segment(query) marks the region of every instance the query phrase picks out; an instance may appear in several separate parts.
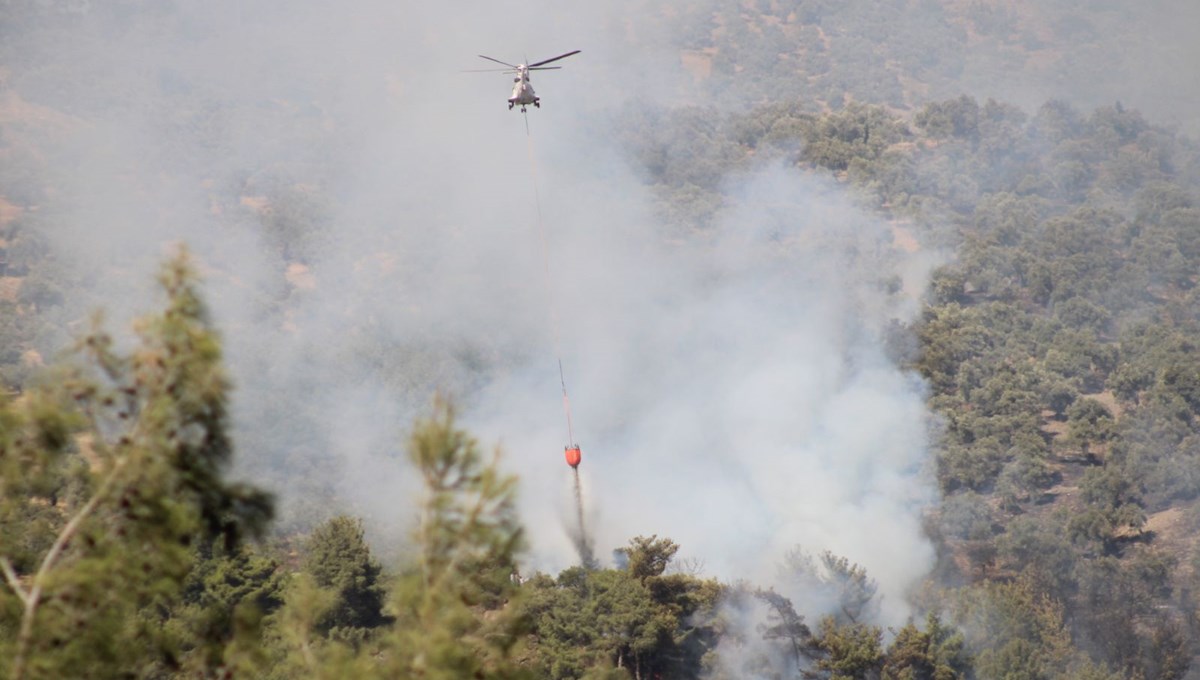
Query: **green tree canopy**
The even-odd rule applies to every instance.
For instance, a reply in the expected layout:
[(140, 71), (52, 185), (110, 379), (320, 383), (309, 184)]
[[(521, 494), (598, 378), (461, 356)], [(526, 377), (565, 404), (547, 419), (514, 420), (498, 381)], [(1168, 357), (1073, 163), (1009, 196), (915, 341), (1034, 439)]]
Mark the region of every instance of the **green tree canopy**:
[[(244, 536), (260, 534), (272, 514), (271, 497), (252, 487), (229, 482), (223, 477), (232, 457), (226, 406), (230, 385), (221, 363), (220, 343), (210, 325), (188, 254), (183, 250), (165, 264), (159, 279), (166, 296), (165, 311), (142, 318), (136, 326), (140, 343), (128, 355), (116, 352), (112, 338), (98, 328), (79, 343), (76, 362), (23, 399), (3, 406), (4, 435), (0, 442), (0, 510), (7, 517), (26, 515), (30, 506), (50, 505), (58, 509), (42, 523), (15, 527), (25, 536), (6, 538), (0, 561), (8, 586), (0, 612), (0, 658), (12, 679), (136, 675), (156, 666), (173, 667), (182, 652), (162, 630), (163, 616), (179, 601), (196, 556), (191, 546), (215, 539), (232, 551)], [(24, 541), (15, 563), (7, 552)]]

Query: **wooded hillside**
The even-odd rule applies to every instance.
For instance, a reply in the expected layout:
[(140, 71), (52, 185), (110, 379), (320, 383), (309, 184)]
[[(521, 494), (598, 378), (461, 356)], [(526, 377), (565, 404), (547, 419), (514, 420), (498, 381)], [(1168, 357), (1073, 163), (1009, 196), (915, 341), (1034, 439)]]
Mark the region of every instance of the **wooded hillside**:
[[(823, 181), (888, 229), (881, 250), (938, 259), (925, 290), (910, 290), (889, 270), (868, 282), (877, 299), (917, 303), (920, 313), (878, 331), (887, 362), (923, 388), (932, 443), (922, 471), (937, 497), (919, 510), (935, 564), (905, 599), (906, 623), (884, 621), (877, 573), (820, 545), (758, 556), (758, 573), (712, 575), (695, 553), (662, 532), (639, 532), (554, 575), (530, 567), (530, 528), (519, 499), (548, 492), (504, 466), (506, 451), (467, 432), (462, 412), (489, 410), (475, 388), (491, 380), (521, 382), (520, 363), (543, 349), (522, 345), (524, 293), (490, 317), (497, 326), (439, 335), (461, 312), (428, 309), (475, 272), (424, 279), (445, 254), (390, 235), (344, 265), (353, 293), (319, 315), (303, 304), (330, 282), (316, 265), (371, 214), (347, 209), (365, 172), (336, 152), (357, 140), (321, 72), (241, 98), (170, 68), (155, 72), (153, 105), (104, 87), (103, 65), (77, 61), (70, 47), (103, 44), (117, 25), (131, 36), (173, 35), (198, 52), (215, 31), (189, 7), (17, 2), (0, 6), (0, 379), (8, 391), (0, 411), (0, 672), (12, 678), (405, 677), (448, 678), (1041, 678), (1180, 680), (1200, 665), (1200, 277), (1200, 149), (1192, 132), (1195, 66), (1151, 70), (1129, 98), (1151, 102), (1152, 113), (1121, 102), (1116, 86), (1170, 49), (1162, 4), (1143, 10), (1114, 2), (684, 2), (644, 13), (645, 24), (620, 32), (628, 50), (667, 30), (685, 80), (661, 103), (636, 100), (578, 118), (646, 193), (648, 242), (720, 250), (719, 232), (749, 199), (736, 180), (767, 168)], [(187, 206), (225, 250), (161, 247), (158, 287), (120, 247), (125, 237), (158, 243), (155, 230), (98, 235), (84, 209), (121, 190)], [(357, 479), (403, 477), (393, 493), (413, 522), (374, 545), (378, 524), (347, 513), (338, 441), (373, 450)], [(388, 388), (369, 402), (381, 420), (421, 403), (416, 423), (396, 423), (394, 440), (332, 439), (315, 423), (339, 415), (327, 404), (369, 379)], [(406, 181), (427, 195), (401, 204), (431, 221), (402, 229), (456, 231), (471, 201), (414, 173), (370, 185), (381, 194)], [(125, 115), (146, 115), (170, 141), (142, 166), (122, 155), (123, 138), (95, 140), (91, 131)], [(224, 167), (240, 145), (253, 145), (251, 114), (272, 121), (262, 167)], [(89, 318), (84, 310), (129, 307), (151, 298), (131, 327)], [(419, 167), (464, 174), (477, 156), (450, 149)], [(70, 172), (96, 155), (122, 158), (86, 183)], [(1004, 99), (1024, 78), (1050, 94), (1034, 103)], [(243, 251), (266, 263), (263, 274), (212, 254)], [(208, 310), (212, 295), (239, 311), (225, 327)], [(281, 376), (267, 358), (288, 353), (303, 374)], [(154, 221), (157, 213), (119, 205), (121, 219)], [(308, 345), (293, 343), (304, 325), (322, 329)], [(205, 205), (188, 205), (183, 187), (201, 187)], [(626, 175), (603, 169), (587, 180), (625, 182)], [(432, 398), (433, 391), (473, 395), (465, 402)], [(485, 282), (503, 293), (520, 290), (498, 279)], [(420, 134), (392, 130), (404, 147)], [(370, 84), (390, 97), (403, 86)]]

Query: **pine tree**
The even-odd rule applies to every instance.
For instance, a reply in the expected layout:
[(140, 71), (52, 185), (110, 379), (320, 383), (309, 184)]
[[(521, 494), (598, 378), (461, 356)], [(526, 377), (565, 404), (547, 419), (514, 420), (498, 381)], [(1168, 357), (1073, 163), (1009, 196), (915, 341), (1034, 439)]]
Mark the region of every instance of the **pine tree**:
[(324, 632), (334, 632), (336, 636), (352, 640), (361, 638), (365, 631), (388, 623), (383, 611), (386, 594), (380, 578), (382, 567), (372, 556), (365, 541), (361, 520), (339, 515), (327, 521), (315, 529), (308, 540), (304, 571), (312, 576), (317, 586), (332, 591), (334, 599), (318, 626)]
[(112, 338), (97, 326), (78, 346), (75, 363), (27, 396), (3, 407), (0, 441), (0, 511), (5, 519), (29, 513), (29, 507), (48, 506), (56, 509), (46, 528), (24, 531), (25, 547), (5, 540), (0, 561), (8, 587), (0, 611), (0, 661), (11, 678), (120, 677), (179, 667), (181, 650), (164, 631), (164, 620), (179, 600), (199, 542), (217, 540), (232, 550), (245, 535), (261, 533), (271, 515), (272, 502), (264, 492), (223, 479), (232, 455), (226, 408), (230, 385), (222, 367), (219, 340), (210, 325), (186, 250), (166, 263), (159, 279), (168, 299), (164, 312), (141, 319), (136, 327), (139, 343), (128, 356), (115, 351)]
[(516, 558), (524, 543), (516, 508), (516, 478), (498, 472), (499, 451), (486, 463), (474, 439), (455, 426), (453, 408), (440, 402), (433, 417), (417, 424), (410, 439), (409, 454), (426, 487), (415, 537), (416, 561), (403, 571), (391, 601), (397, 620), (385, 657), (387, 669), (394, 677), (453, 678), (512, 678), (526, 676), (511, 659), (525, 626), (516, 580)]

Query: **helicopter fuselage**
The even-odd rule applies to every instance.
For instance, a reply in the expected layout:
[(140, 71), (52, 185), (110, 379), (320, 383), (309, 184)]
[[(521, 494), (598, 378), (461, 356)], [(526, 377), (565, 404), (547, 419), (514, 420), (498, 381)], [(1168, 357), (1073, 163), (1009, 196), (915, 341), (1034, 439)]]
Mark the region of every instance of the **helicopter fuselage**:
[(517, 66), (517, 74), (514, 78), (514, 85), (511, 96), (508, 100), (510, 109), (519, 104), (524, 112), (526, 105), (532, 104), (536, 107), (540, 107), (540, 98), (536, 96), (534, 89), (530, 81), (528, 70), (524, 65)]

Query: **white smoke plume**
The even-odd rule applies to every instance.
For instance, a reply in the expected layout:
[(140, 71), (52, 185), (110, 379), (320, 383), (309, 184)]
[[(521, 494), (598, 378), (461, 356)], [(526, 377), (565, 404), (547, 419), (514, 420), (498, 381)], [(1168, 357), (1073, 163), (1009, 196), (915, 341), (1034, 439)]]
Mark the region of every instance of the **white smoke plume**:
[[(118, 324), (149, 306), (149, 275), (171, 242), (185, 241), (200, 255), (237, 386), (234, 408), (242, 469), (281, 495), (286, 529), (320, 518), (330, 497), (366, 520), (380, 546), (404, 534), (416, 485), (403, 462), (403, 431), (440, 390), (458, 400), (465, 423), (486, 443), (499, 441), (518, 475), (533, 568), (554, 571), (572, 563), (570, 473), (560, 453), (568, 440), (560, 406), (556, 350), (561, 354), (573, 403), (590, 527), (602, 556), (639, 533), (670, 536), (722, 578), (770, 579), (780, 554), (796, 545), (848, 555), (879, 580), (891, 622), (906, 614), (904, 591), (927, 570), (932, 555), (917, 520), (933, 493), (924, 469), (928, 453), (922, 386), (885, 357), (880, 337), (890, 320), (911, 318), (929, 263), (895, 250), (888, 225), (853, 206), (835, 182), (776, 165), (728, 178), (728, 205), (715, 229), (680, 240), (657, 225), (650, 192), (612, 141), (613, 113), (625, 107), (666, 105), (685, 95), (678, 63), (653, 37), (635, 36), (618, 8), (565, 17), (519, 3), (473, 7), (448, 22), (442, 11), (383, 3), (178, 3), (161, 16), (142, 6), (90, 7), (60, 21), (55, 43), (26, 45), (54, 66), (54, 81), (30, 70), (12, 81), (15, 93), (77, 117), (71, 134), (56, 137), (46, 173), (59, 197), (52, 236), (59, 253), (87, 276), (93, 296), (69, 301), (75, 313), (102, 304)], [(572, 49), (584, 52), (534, 78), (544, 106), (529, 113), (530, 139), (520, 113), (506, 111), (509, 77), (458, 71), (489, 66), (480, 53), (508, 61), (545, 58)], [(548, 240), (549, 277), (544, 269), (532, 161)]]
[[(933, 555), (919, 528), (920, 511), (933, 497), (926, 471), (928, 426), (920, 381), (898, 369), (883, 351), (882, 335), (890, 320), (907, 318), (916, 308), (913, 298), (886, 292), (906, 287), (898, 278), (908, 258), (895, 250), (887, 225), (855, 208), (833, 182), (776, 167), (757, 170), (731, 187), (735, 202), (711, 237), (681, 244), (665, 242), (630, 218), (619, 216), (599, 230), (587, 210), (548, 209), (562, 235), (552, 261), (564, 274), (556, 298), (570, 302), (570, 318), (562, 330), (588, 495), (598, 545), (616, 547), (635, 534), (667, 534), (719, 575), (771, 581), (779, 558), (797, 543), (811, 550), (829, 549), (863, 564), (880, 583), (886, 621), (903, 620), (906, 589), (925, 573)], [(531, 515), (567, 515), (561, 492), (567, 469), (548, 457), (562, 435), (552, 431), (509, 446), (529, 489), (555, 489), (555, 497), (525, 492)], [(555, 392), (553, 363), (544, 361), (540, 387), (499, 382), (485, 388), (486, 431), (500, 432), (510, 420), (508, 396), (522, 392), (522, 404)], [(536, 545), (552, 544), (558, 531), (553, 522), (531, 526)], [(908, 290), (921, 290), (923, 269), (918, 265)], [(608, 195), (609, 200), (638, 193), (631, 185)]]

